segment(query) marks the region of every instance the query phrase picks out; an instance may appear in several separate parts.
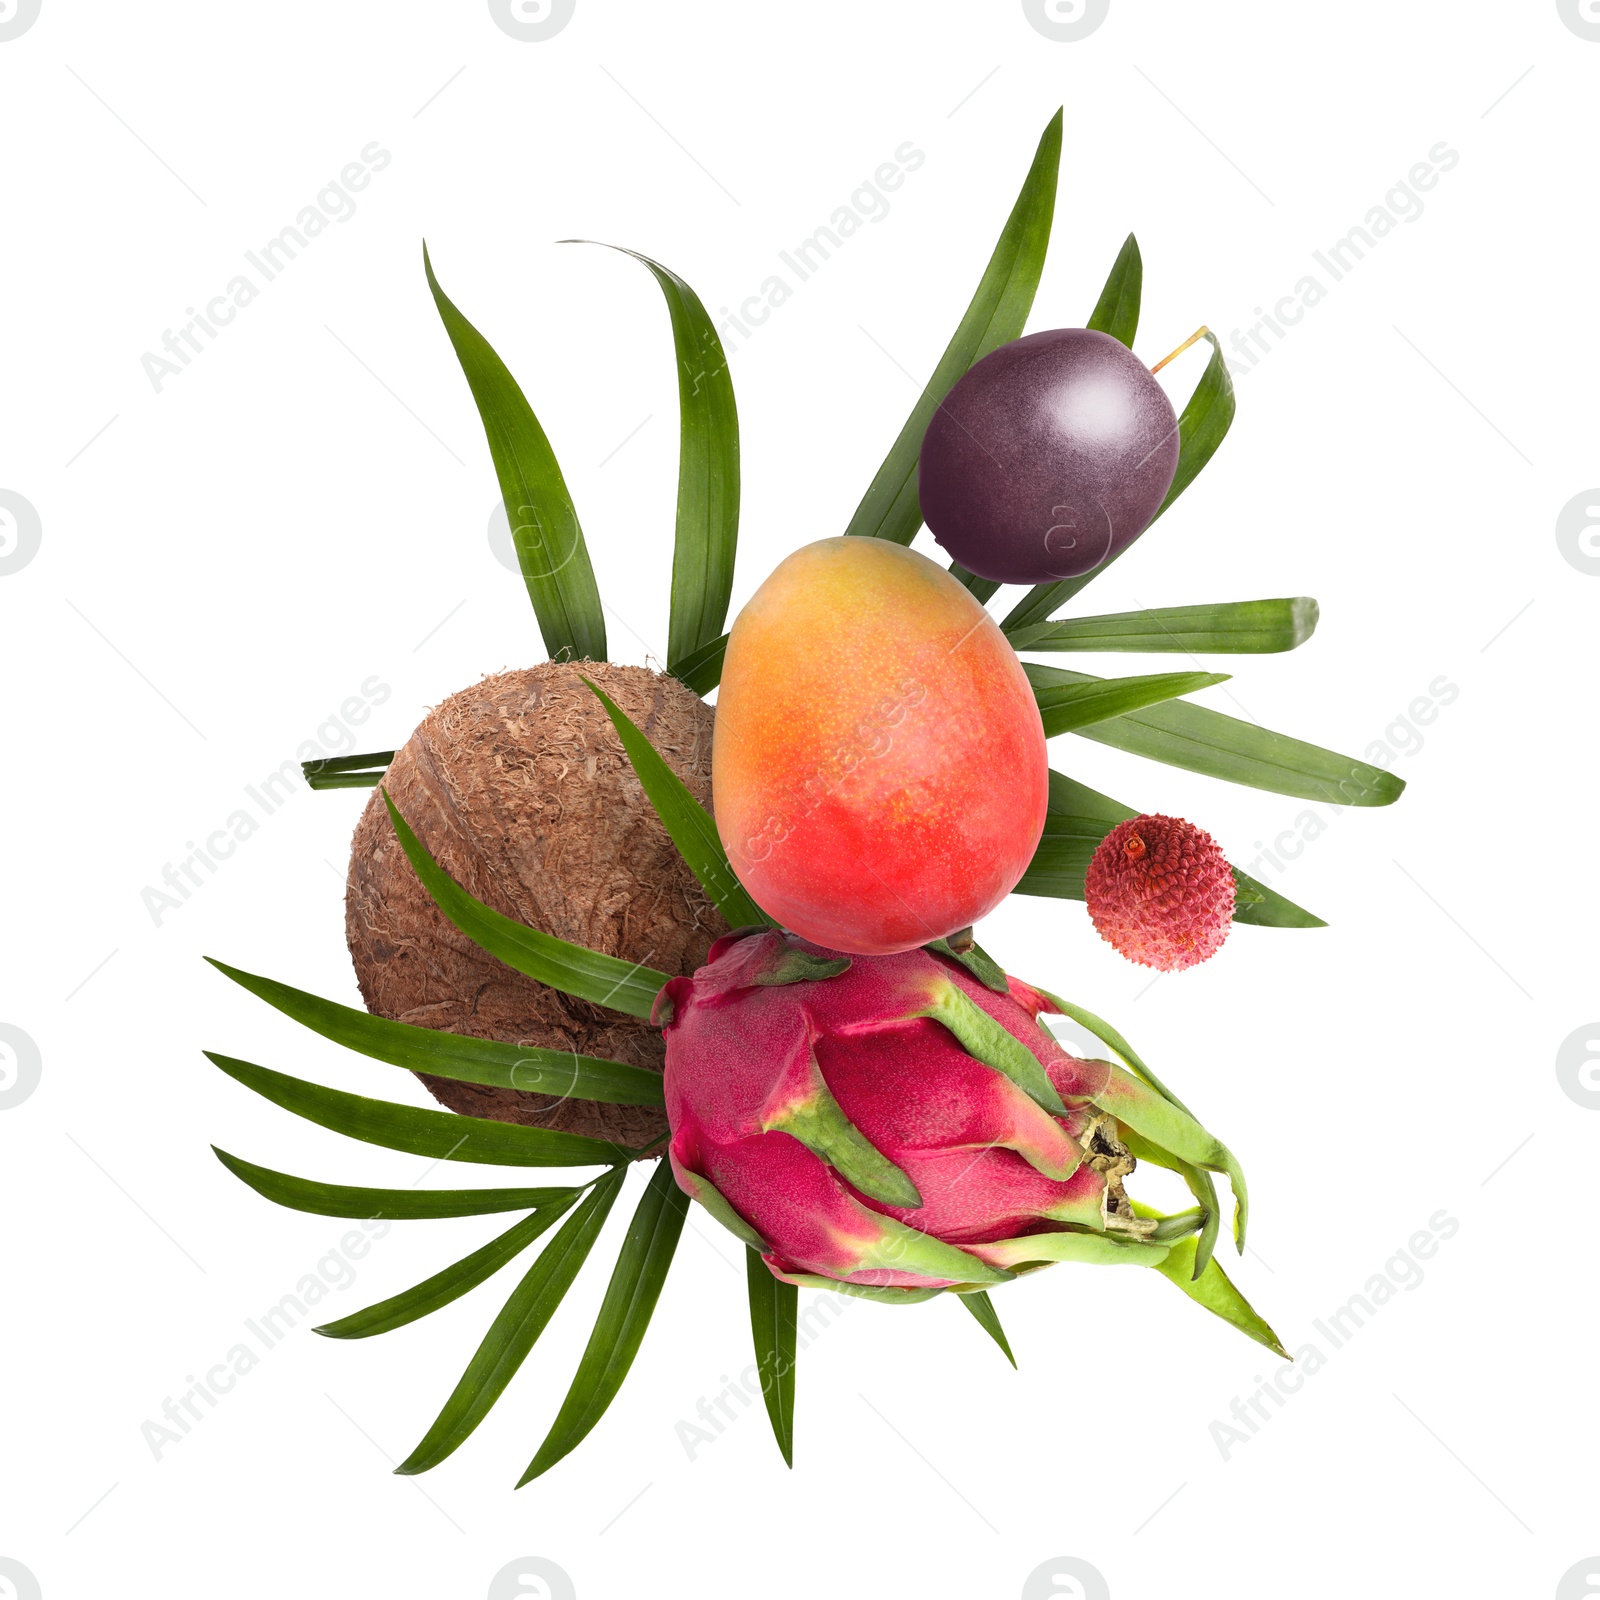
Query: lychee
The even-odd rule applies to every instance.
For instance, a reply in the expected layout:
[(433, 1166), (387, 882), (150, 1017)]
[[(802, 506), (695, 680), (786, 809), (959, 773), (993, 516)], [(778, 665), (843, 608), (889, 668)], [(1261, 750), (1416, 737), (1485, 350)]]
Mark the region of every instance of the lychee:
[(1097, 847), (1085, 875), (1085, 897), (1090, 917), (1101, 936), (1129, 960), (1164, 971), (1184, 970), (1210, 958), (1221, 947), (1230, 929), (1235, 899), (1235, 884), (1231, 869), (1219, 846), (1209, 834), (1183, 819), (1154, 814), (1138, 816), (1118, 824)]

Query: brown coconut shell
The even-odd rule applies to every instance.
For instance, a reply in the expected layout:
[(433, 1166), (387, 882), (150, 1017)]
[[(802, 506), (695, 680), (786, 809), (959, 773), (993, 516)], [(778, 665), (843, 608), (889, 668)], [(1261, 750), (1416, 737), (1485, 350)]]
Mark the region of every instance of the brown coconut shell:
[[(475, 897), (507, 916), (563, 939), (676, 976), (696, 970), (726, 925), (680, 857), (644, 794), (603, 706), (581, 680), (590, 677), (636, 723), (697, 799), (710, 807), (713, 710), (676, 680), (641, 667), (555, 662), (490, 677), (436, 706), (394, 758), (383, 786), (436, 861)], [(612, 1059), (660, 1071), (665, 1057), (662, 1035), (647, 1022), (575, 999), (516, 972), (474, 945), (442, 916), (413, 872), (376, 789), (355, 831), (347, 885), (346, 932), (364, 1003), (376, 1015), (434, 1029)], [(457, 1112), (604, 1138), (639, 1149), (667, 1132), (661, 1110), (565, 1099), (417, 1074), (439, 1101)]]

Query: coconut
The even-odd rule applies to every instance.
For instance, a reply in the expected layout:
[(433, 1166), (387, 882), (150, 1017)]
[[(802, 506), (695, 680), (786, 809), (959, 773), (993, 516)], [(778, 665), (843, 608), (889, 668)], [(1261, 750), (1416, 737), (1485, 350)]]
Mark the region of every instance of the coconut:
[[(553, 662), (489, 677), (435, 707), (396, 756), (383, 781), (389, 795), (437, 862), (472, 895), (506, 916), (565, 940), (673, 975), (692, 973), (727, 927), (679, 855), (642, 790), (605, 710), (581, 679), (596, 682), (636, 724), (698, 800), (710, 807), (713, 709), (673, 678), (637, 666)], [(518, 973), (470, 942), (436, 908), (405, 856), (376, 790), (355, 831), (347, 883), (346, 933), (363, 1000), (376, 1015), (434, 1029), (615, 1060), (660, 1071), (665, 1057), (662, 1035), (647, 1022), (580, 1001)], [(457, 1112), (606, 1138), (638, 1149), (666, 1134), (665, 1113), (418, 1075), (438, 1101)]]

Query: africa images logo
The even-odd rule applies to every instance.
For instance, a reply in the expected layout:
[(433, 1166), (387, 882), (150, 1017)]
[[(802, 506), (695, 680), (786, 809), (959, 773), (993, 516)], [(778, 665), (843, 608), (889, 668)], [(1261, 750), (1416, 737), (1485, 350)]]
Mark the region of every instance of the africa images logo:
[(1564, 505), (1556, 520), (1556, 539), (1561, 555), (1575, 570), (1586, 575), (1600, 575), (1600, 487), (1583, 491)]
[(42, 0), (0, 0), (0, 44), (15, 39), (28, 31), (37, 20), (40, 14)]
[(1556, 8), (1562, 20), (1569, 30), (1579, 38), (1592, 42), (1600, 42), (1600, 0), (1556, 0)]
[(489, 0), (489, 11), (496, 25), (510, 37), (521, 42), (540, 42), (553, 37), (567, 26), (575, 14), (576, 0)]
[(1058, 42), (1076, 42), (1094, 33), (1104, 22), (1109, 14), (1110, 0), (1023, 0), (1022, 9), (1031, 26), (1045, 38)]
[(28, 565), (38, 553), (42, 540), (42, 526), (38, 512), (27, 499), (13, 491), (0, 488), (0, 576), (7, 576), (20, 571)]

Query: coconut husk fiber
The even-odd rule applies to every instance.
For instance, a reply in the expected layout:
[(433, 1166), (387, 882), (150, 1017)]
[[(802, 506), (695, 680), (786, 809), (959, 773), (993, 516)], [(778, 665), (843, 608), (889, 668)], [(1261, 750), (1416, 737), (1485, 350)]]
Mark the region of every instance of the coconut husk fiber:
[[(383, 782), (388, 794), (439, 864), (475, 897), (507, 916), (563, 939), (674, 975), (692, 973), (726, 926), (675, 849), (644, 794), (604, 708), (581, 680), (589, 676), (634, 721), (698, 800), (710, 807), (713, 710), (676, 680), (637, 666), (553, 663), (491, 676), (436, 706), (397, 754)], [(347, 938), (364, 1003), (376, 1015), (434, 1029), (617, 1060), (660, 1071), (665, 1057), (661, 1033), (646, 1022), (579, 1001), (517, 973), (473, 944), (440, 914), (411, 869), (376, 789), (355, 831), (347, 885)], [(642, 1148), (666, 1133), (665, 1113), (418, 1076), (439, 1101), (456, 1112), (567, 1131)]]

